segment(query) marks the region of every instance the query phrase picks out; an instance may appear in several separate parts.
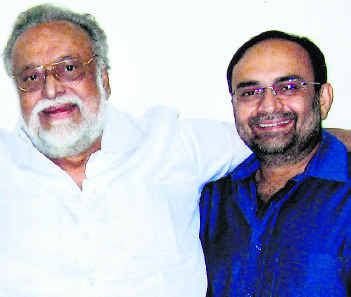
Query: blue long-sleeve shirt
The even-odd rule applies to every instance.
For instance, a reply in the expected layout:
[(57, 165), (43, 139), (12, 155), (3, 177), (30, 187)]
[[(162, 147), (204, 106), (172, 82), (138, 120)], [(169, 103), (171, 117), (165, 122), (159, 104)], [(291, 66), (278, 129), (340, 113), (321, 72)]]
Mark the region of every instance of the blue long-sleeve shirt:
[(203, 191), (200, 204), (201, 218), (200, 236), (204, 250), (208, 277), (208, 297), (252, 296), (301, 297), (351, 296), (351, 187), (350, 176), (351, 168), (348, 154), (345, 147), (333, 136), (323, 131), (323, 139), (321, 145), (304, 172), (289, 180), (283, 189), (272, 197), (267, 208), (263, 211), (258, 204), (254, 175), (259, 166), (259, 162), (253, 154), (229, 175), (206, 186)]

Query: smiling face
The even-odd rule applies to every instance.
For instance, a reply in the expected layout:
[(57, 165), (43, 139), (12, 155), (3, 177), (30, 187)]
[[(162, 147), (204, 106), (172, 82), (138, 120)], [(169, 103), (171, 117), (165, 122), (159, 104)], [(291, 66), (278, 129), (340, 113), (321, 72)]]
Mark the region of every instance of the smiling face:
[[(44, 80), (41, 87), (34, 90), (19, 90), (20, 104), (25, 129), (38, 149), (50, 157), (63, 157), (76, 154), (89, 147), (102, 132), (102, 123), (97, 121), (102, 115), (105, 97), (104, 82), (98, 83), (100, 78), (96, 78), (96, 65), (94, 60), (84, 66), (84, 71), (73, 80), (58, 79), (54, 74), (56, 64), (58, 69), (63, 65), (64, 61), (80, 61), (84, 64), (94, 57), (89, 37), (82, 29), (71, 23), (63, 21), (55, 21), (38, 25), (27, 30), (18, 38), (13, 48), (12, 59), (14, 71), (21, 79), (38, 79), (36, 75), (30, 76), (24, 75), (20, 76), (21, 73), (33, 73), (33, 69), (41, 69), (37, 67), (45, 64)], [(70, 71), (74, 70), (75, 64), (69, 63), (63, 70)], [(106, 73), (102, 80), (108, 79)]]
[[(331, 98), (324, 98), (328, 93), (330, 86), (326, 84), (321, 87), (321, 96), (316, 95), (314, 85), (308, 85), (290, 97), (279, 94), (273, 95), (271, 88), (266, 88), (264, 94), (254, 100), (243, 100), (233, 95), (233, 107), (238, 133), (245, 142), (258, 156), (263, 158), (267, 157), (271, 158), (284, 155), (284, 159), (294, 160), (302, 157), (314, 148), (320, 139), (321, 127), (321, 119), (327, 116), (331, 102)], [(304, 82), (314, 82), (313, 69), (307, 52), (298, 44), (285, 40), (275, 39), (260, 42), (249, 49), (234, 67), (232, 78), (232, 86), (235, 93), (242, 86), (255, 88), (279, 85), (283, 82), (298, 78)], [(329, 100), (326, 105), (325, 99)], [(323, 100), (321, 105), (319, 99)]]

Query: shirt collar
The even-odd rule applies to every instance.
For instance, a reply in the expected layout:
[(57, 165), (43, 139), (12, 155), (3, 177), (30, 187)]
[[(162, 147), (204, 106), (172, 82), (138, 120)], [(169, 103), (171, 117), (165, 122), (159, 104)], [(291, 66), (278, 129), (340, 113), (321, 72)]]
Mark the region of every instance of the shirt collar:
[(324, 130), (323, 129), (322, 141), (320, 146), (315, 155), (310, 162), (304, 173), (301, 175), (311, 176), (322, 179), (331, 180), (342, 182), (346, 182), (349, 178), (348, 167), (348, 157), (347, 150), (343, 143), (341, 142), (334, 136)]
[(238, 166), (235, 168), (231, 174), (232, 178), (233, 181), (242, 180), (247, 178), (254, 174), (258, 169), (260, 165), (260, 163), (255, 154), (252, 154)]
[[(303, 173), (295, 177), (296, 181), (309, 176), (327, 180), (332, 180), (341, 182), (345, 182), (349, 179), (347, 150), (343, 143), (342, 143), (334, 136), (324, 130), (322, 132), (322, 141), (316, 153), (311, 160)], [(252, 154), (232, 172), (232, 180), (242, 180), (251, 176), (258, 170), (260, 163), (255, 154)]]
[(145, 133), (137, 124), (133, 118), (126, 114), (122, 112), (117, 111), (111, 104), (108, 104), (106, 114), (106, 120), (103, 135), (102, 137), (101, 150), (104, 153), (113, 153), (118, 155), (122, 155), (127, 152), (134, 150), (139, 144), (142, 140)]

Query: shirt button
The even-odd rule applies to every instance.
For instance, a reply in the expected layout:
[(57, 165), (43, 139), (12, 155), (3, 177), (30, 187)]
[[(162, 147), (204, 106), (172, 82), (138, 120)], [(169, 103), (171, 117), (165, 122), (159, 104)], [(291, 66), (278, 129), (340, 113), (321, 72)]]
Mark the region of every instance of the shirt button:
[(262, 252), (263, 249), (262, 245), (258, 244), (257, 243), (255, 247), (258, 252)]

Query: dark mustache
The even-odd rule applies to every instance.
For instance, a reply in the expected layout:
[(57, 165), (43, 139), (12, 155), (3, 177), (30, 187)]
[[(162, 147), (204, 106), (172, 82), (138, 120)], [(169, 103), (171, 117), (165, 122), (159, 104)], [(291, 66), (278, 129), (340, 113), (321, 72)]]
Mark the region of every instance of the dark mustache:
[(287, 120), (296, 120), (297, 116), (296, 113), (290, 112), (278, 112), (276, 113), (261, 113), (249, 119), (249, 124), (254, 125), (258, 124), (263, 121), (272, 120), (278, 120), (282, 119)]

